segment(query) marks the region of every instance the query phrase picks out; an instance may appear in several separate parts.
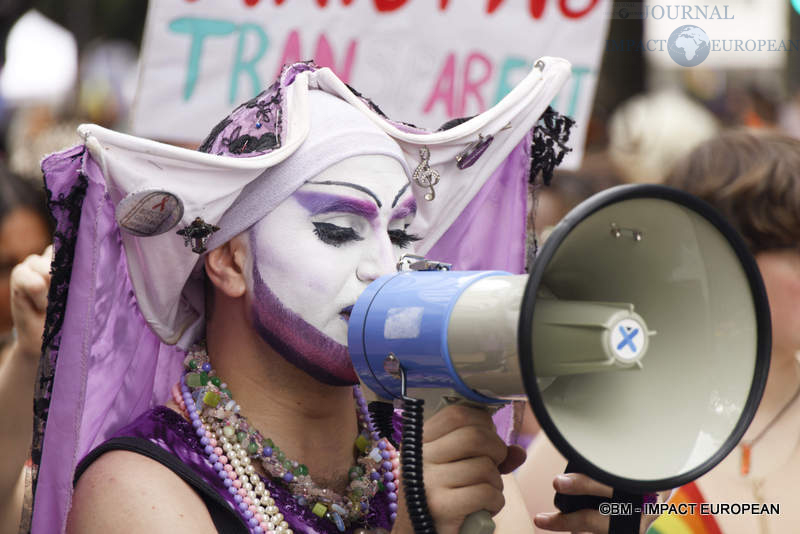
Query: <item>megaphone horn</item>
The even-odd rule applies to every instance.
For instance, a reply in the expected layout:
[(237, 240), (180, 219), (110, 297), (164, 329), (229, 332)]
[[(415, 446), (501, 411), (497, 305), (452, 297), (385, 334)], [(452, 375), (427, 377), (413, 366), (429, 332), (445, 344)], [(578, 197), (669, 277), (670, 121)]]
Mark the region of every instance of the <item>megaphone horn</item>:
[(572, 465), (599, 481), (634, 495), (675, 488), (699, 477), (721, 461), (738, 443), (755, 413), (766, 383), (770, 350), (770, 319), (765, 290), (754, 260), (733, 228), (707, 204), (688, 194), (658, 185), (619, 186), (594, 196), (573, 209), (552, 231), (526, 276), (496, 271), (454, 271), (402, 272), (373, 281), (354, 306), (349, 324), (348, 339), (353, 363), (362, 381), (381, 398), (401, 398), (400, 378), (384, 368), (389, 357), (404, 370), (408, 392), (430, 390), (492, 406), (514, 399), (528, 399), (544, 433)]

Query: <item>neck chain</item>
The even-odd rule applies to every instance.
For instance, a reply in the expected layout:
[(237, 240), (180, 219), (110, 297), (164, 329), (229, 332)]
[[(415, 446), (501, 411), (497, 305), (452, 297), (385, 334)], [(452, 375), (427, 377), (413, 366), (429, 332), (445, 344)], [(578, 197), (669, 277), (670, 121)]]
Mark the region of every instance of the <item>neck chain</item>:
[(742, 440), (739, 445), (741, 452), (740, 472), (742, 476), (747, 476), (750, 472), (751, 454), (752, 448), (767, 432), (788, 410), (800, 396), (800, 385), (794, 394), (784, 405), (768, 424), (753, 438), (749, 440)]
[(380, 491), (387, 492), (392, 522), (396, 517), (399, 462), (397, 452), (388, 440), (380, 438), (370, 421), (366, 403), (358, 387), (353, 388), (360, 430), (353, 447), (358, 453), (356, 465), (349, 469), (350, 481), (343, 496), (315, 484), (305, 465), (289, 459), (272, 440), (255, 429), (240, 412), (240, 406), (233, 400), (232, 393), (212, 368), (204, 345), (197, 345), (190, 350), (184, 362), (185, 371), (180, 383), (173, 388), (174, 400), (192, 424), (203, 446), (209, 463), (213, 466), (234, 498), (240, 512), (254, 534), (293, 534), (255, 469), (258, 462), (273, 480), (286, 486), (299, 505), (308, 507), (315, 515), (334, 524), (339, 532), (344, 532), (353, 523), (361, 523), (368, 511), (371, 499)]

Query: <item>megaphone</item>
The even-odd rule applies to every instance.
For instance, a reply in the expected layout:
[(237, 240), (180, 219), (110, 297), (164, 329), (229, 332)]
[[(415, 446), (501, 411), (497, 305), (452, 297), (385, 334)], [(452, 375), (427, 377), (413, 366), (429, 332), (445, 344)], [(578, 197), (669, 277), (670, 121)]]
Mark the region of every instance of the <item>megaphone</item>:
[(657, 185), (618, 186), (590, 198), (568, 213), (545, 241), (527, 276), (495, 271), (466, 272), (435, 270), (399, 272), (376, 279), (353, 306), (347, 337), (353, 362), (362, 382), (382, 399), (440, 396), (492, 406), (516, 399), (528, 400), (544, 432), (573, 468), (615, 488), (638, 495), (678, 487), (696, 479), (719, 463), (738, 443), (754, 415), (766, 384), (770, 350), (770, 319), (765, 290), (756, 263), (733, 228), (707, 204), (684, 192)]

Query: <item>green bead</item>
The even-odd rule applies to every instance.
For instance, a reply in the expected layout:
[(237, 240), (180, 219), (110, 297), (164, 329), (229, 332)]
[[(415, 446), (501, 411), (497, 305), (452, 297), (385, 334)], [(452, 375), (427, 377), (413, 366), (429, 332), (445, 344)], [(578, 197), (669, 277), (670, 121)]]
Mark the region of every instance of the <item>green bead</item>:
[(363, 473), (363, 470), (358, 466), (354, 466), (349, 469), (349, 475), (350, 479), (356, 479), (360, 477)]
[[(279, 449), (277, 449), (277, 451), (276, 456), (279, 461), (279, 462), (283, 463), (286, 458), (286, 456), (284, 452)], [(275, 449), (272, 450), (275, 451)]]
[(302, 476), (308, 475), (308, 468), (304, 464), (300, 464), (295, 468), (294, 473), (295, 475)]
[(283, 461), (283, 467), (288, 471), (290, 471), (292, 468), (292, 463), (290, 460), (287, 460)]
[(256, 454), (258, 451), (258, 447), (257, 443), (254, 442), (256, 441), (250, 441), (247, 447), (248, 453), (251, 455)]
[(197, 363), (197, 361), (193, 359), (192, 359), (188, 361), (188, 366), (190, 370), (196, 370), (198, 366)]
[(196, 373), (187, 373), (185, 379), (187, 386), (191, 388), (196, 388), (202, 385), (200, 374)]
[(320, 518), (324, 517), (327, 511), (327, 507), (318, 501), (317, 503), (315, 503), (312, 509), (312, 512)]
[(363, 453), (364, 453), (369, 445), (369, 441), (364, 435), (360, 434), (359, 435), (356, 439), (355, 442), (356, 447)]
[(209, 379), (208, 375), (205, 371), (201, 371), (199, 375), (200, 375), (201, 384), (204, 386), (208, 384)]
[(353, 502), (357, 502), (363, 495), (363, 490), (360, 488), (354, 488), (352, 491), (351, 495), (352, 495), (351, 499)]
[(243, 431), (239, 430), (241, 431), (236, 432), (236, 437), (238, 442), (240, 443), (244, 442), (247, 437), (247, 433)]
[(234, 435), (235, 431), (233, 427), (229, 425), (226, 425), (223, 429), (223, 435), (228, 438), (230, 438)]
[(218, 405), (220, 401), (220, 397), (218, 393), (214, 391), (208, 390), (203, 397), (203, 401), (207, 406), (214, 407)]
[(381, 493), (382, 492), (385, 490), (385, 487), (382, 481), (378, 481), (378, 489)]
[(232, 398), (232, 392), (227, 388), (221, 388), (221, 392), (225, 394), (230, 398)]
[(220, 377), (214, 376), (210, 378), (211, 383), (215, 386), (218, 387), (221, 385), (221, 379), (219, 378)]
[(264, 446), (272, 448), (274, 451), (276, 448), (274, 443), (270, 438), (266, 438), (264, 441)]

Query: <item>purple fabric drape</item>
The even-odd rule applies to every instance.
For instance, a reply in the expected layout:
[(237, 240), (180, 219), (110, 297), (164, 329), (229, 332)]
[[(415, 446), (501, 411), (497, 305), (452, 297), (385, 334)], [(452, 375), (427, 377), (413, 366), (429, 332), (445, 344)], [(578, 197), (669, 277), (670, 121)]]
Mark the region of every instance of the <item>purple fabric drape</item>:
[(64, 194), (74, 186), (81, 175), (88, 179), (88, 187), (83, 201), (65, 313), (57, 350), (50, 349), (50, 359), (55, 362), (55, 375), (50, 398), (34, 505), (32, 532), (49, 534), (63, 532), (71, 500), (73, 471), (78, 461), (89, 451), (146, 410), (167, 400), (171, 386), (179, 379), (182, 355), (173, 348), (166, 346), (147, 327), (134, 298), (113, 206), (105, 191), (105, 182), (98, 166), (81, 147), (49, 156), (43, 163), (46, 187), (54, 198)]

